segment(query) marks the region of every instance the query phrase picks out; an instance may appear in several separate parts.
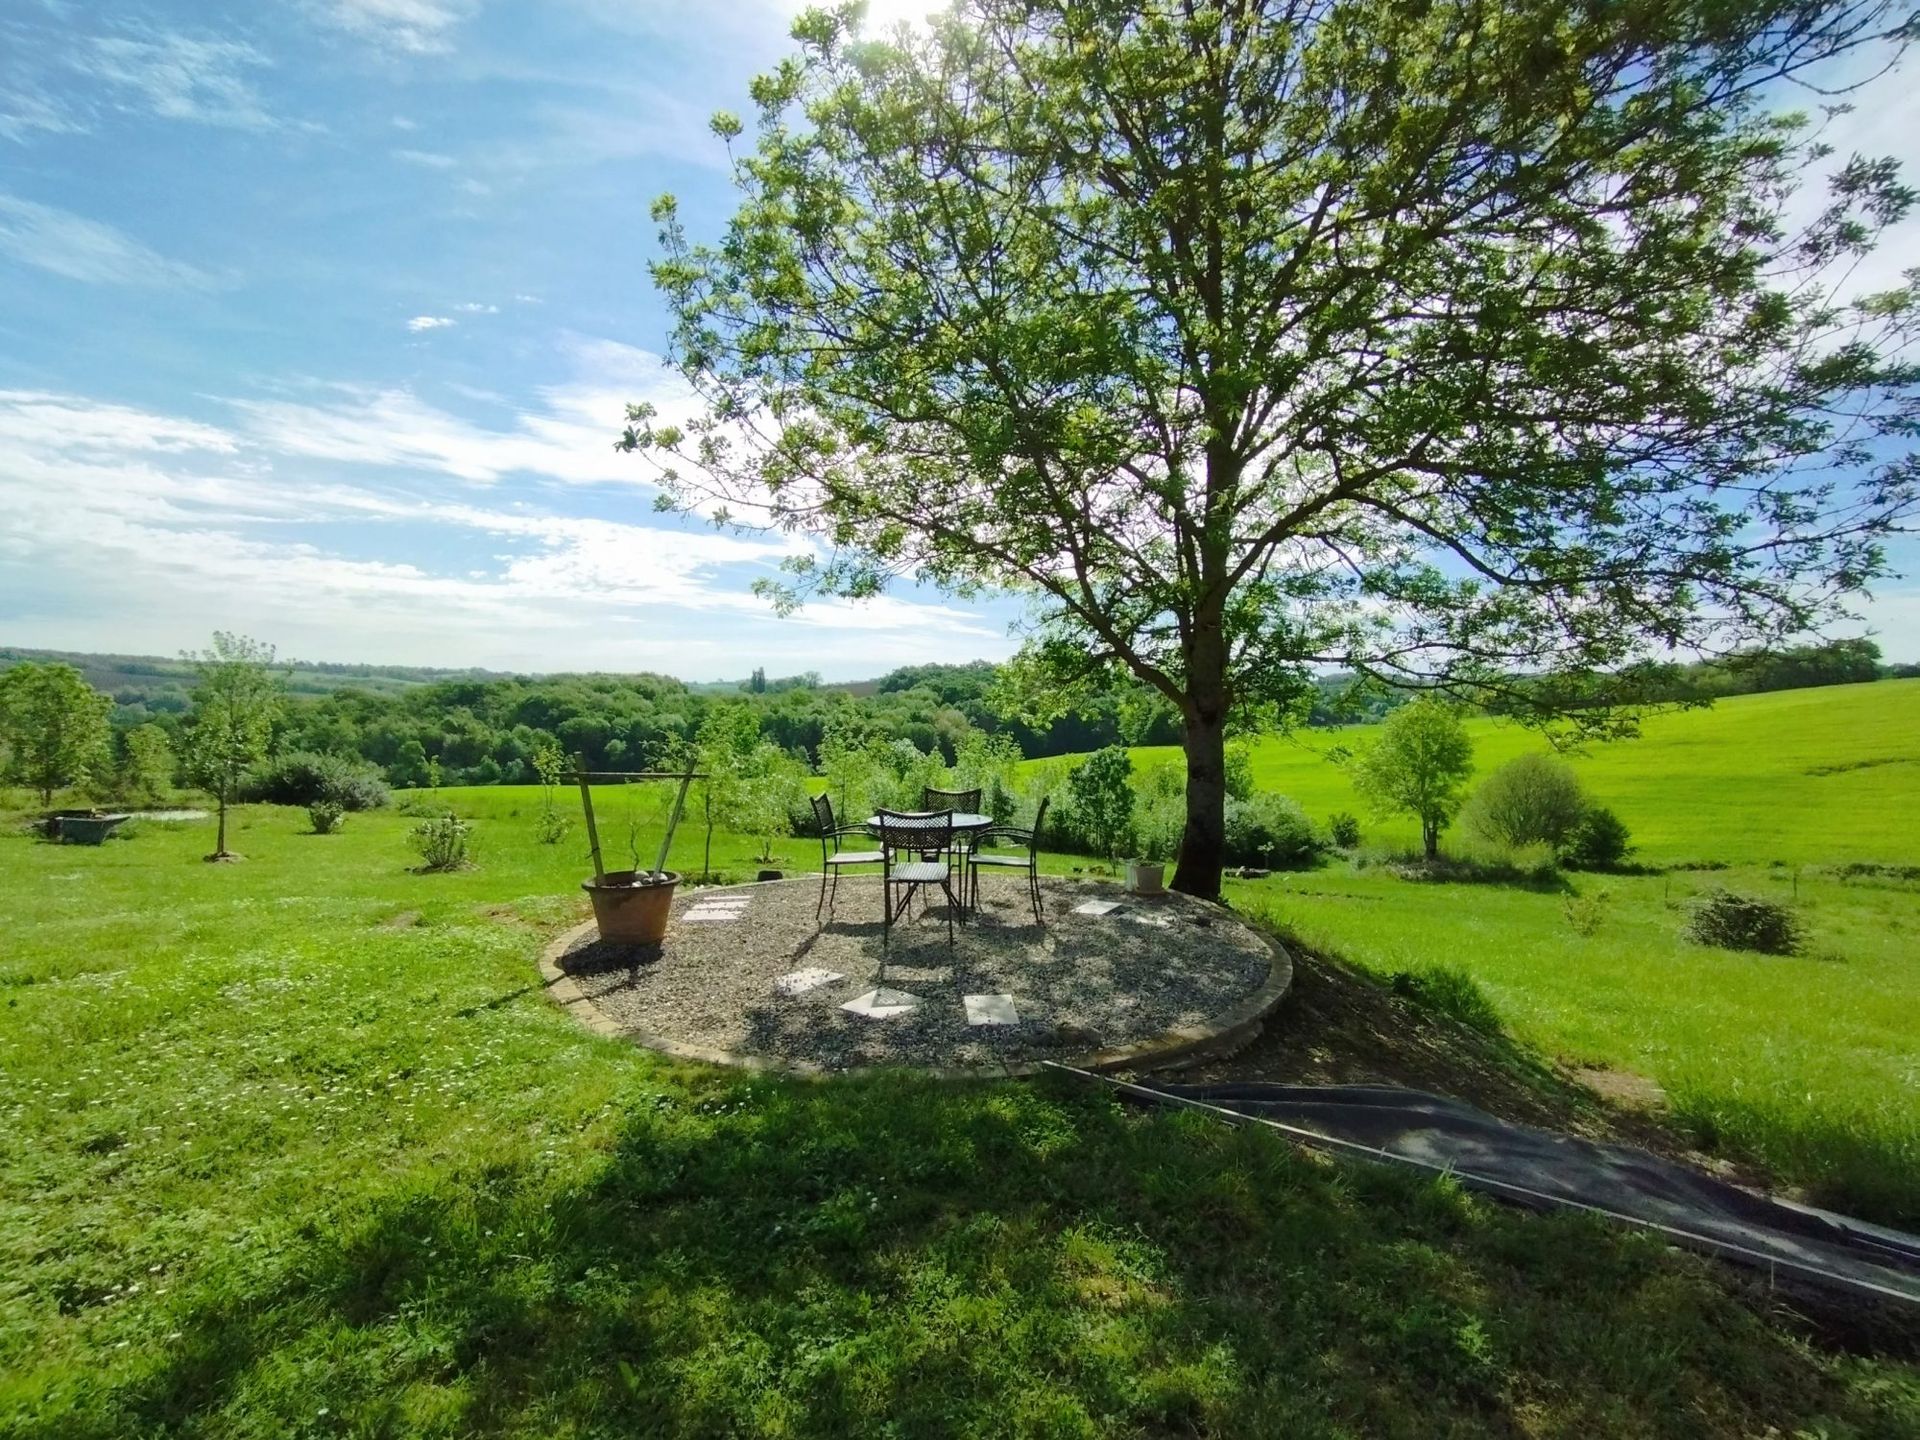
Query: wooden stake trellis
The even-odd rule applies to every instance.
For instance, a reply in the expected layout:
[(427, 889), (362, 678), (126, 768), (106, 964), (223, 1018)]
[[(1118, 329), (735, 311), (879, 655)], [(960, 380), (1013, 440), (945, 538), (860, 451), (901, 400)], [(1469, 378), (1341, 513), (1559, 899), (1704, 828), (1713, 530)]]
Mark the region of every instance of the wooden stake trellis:
[(648, 873), (651, 879), (663, 874), (673, 838), (682, 815), (688, 790), (694, 781), (707, 779), (708, 775), (693, 770), (656, 772), (593, 772), (585, 769), (584, 756), (575, 755), (576, 768), (569, 778), (577, 781), (580, 789), (596, 884), (604, 882), (605, 872), (590, 785), (595, 781), (676, 780), (679, 785), (654, 868)]

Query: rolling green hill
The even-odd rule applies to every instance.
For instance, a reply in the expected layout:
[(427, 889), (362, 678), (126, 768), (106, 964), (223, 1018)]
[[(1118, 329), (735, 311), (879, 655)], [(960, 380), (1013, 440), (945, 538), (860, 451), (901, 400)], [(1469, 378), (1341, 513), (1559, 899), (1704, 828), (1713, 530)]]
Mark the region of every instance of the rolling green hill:
[[(1706, 709), (1660, 712), (1645, 718), (1640, 738), (1589, 747), (1569, 759), (1595, 799), (1615, 809), (1631, 828), (1642, 862), (1664, 864), (1703, 859), (1739, 863), (1920, 863), (1920, 680), (1907, 679), (1728, 698)], [(1334, 746), (1363, 747), (1376, 727), (1355, 726), (1262, 739), (1257, 746), (1254, 766), (1257, 785), (1293, 796), (1318, 820), (1337, 810), (1362, 811), (1347, 774), (1326, 756)], [(1483, 718), (1470, 721), (1478, 776), (1527, 749), (1546, 748), (1542, 738), (1516, 726)], [(1369, 843), (1413, 847), (1418, 836), (1410, 819), (1373, 820), (1363, 814)], [(1134, 751), (1137, 765), (1179, 764), (1178, 749), (1155, 746)]]
[[(27, 662), (58, 662), (75, 666), (91, 686), (113, 697), (123, 711), (138, 706), (147, 714), (183, 713), (197, 677), (192, 662), (181, 658), (76, 652), (0, 647), (0, 671)], [(497, 673), (483, 670), (284, 660), (287, 691), (296, 698), (313, 698), (346, 688), (382, 696), (398, 694), (442, 679), (494, 679)]]

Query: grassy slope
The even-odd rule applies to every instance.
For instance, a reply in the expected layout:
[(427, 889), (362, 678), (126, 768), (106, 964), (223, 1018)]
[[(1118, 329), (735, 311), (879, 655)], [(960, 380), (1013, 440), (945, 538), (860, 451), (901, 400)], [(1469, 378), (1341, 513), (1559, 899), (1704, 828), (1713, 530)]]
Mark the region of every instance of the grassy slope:
[[(1909, 1226), (1920, 1225), (1920, 1083), (1915, 1041), (1920, 989), (1920, 884), (1883, 876), (1841, 878), (1833, 868), (1853, 862), (1905, 866), (1920, 862), (1920, 680), (1739, 697), (1707, 709), (1650, 716), (1640, 739), (1593, 748), (1573, 761), (1593, 795), (1614, 807), (1634, 831), (1640, 860), (1659, 867), (1711, 860), (1735, 866), (1719, 873), (1568, 877), (1563, 889), (1419, 884), (1346, 864), (1229, 887), (1232, 898), (1318, 948), (1381, 975), (1444, 966), (1470, 975), (1517, 1037), (1558, 1057), (1643, 1074), (1667, 1090), (1676, 1117), (1698, 1143), (1758, 1160), (1818, 1201)], [(1701, 948), (1682, 938), (1686, 902), (1709, 884), (1796, 901), (1813, 934), (1807, 955), (1789, 960)], [(1343, 772), (1322, 757), (1329, 744), (1365, 744), (1366, 727), (1263, 742), (1255, 758), (1259, 784), (1296, 796), (1313, 815), (1359, 808)], [(1472, 722), (1481, 772), (1540, 742), (1526, 732), (1484, 720)], [(1582, 937), (1567, 920), (1569, 896), (1604, 897), (1598, 932)], [(1395, 849), (1417, 843), (1410, 822), (1369, 820), (1367, 842)], [(1142, 763), (1171, 763), (1165, 752), (1145, 751)]]
[(1757, 867), (1700, 876), (1570, 877), (1569, 888), (1586, 896), (1605, 895), (1598, 931), (1582, 936), (1567, 922), (1567, 894), (1511, 887), (1425, 884), (1343, 866), (1228, 886), (1233, 901), (1314, 947), (1379, 975), (1444, 968), (1469, 975), (1516, 1038), (1551, 1055), (1648, 1077), (1665, 1089), (1675, 1117), (1698, 1145), (1759, 1161), (1819, 1203), (1897, 1224), (1920, 1228), (1920, 963), (1920, 886), (1803, 877), (1797, 895), (1815, 938), (1811, 955), (1777, 958), (1702, 947), (1683, 939), (1684, 905), (1706, 881), (1786, 899), (1795, 893), (1792, 873)]
[(0, 1435), (590, 1435), (1592, 1434), (1913, 1433), (1920, 1424), (1920, 1377), (1910, 1366), (1823, 1353), (1735, 1297), (1729, 1272), (1582, 1220), (1505, 1213), (1443, 1185), (1306, 1158), (1266, 1139), (1172, 1115), (1127, 1113), (1099, 1094), (1016, 1085), (941, 1086), (906, 1077), (821, 1085), (688, 1070), (583, 1032), (541, 996), (530, 959), (542, 936), (578, 915), (578, 862), (499, 813), (532, 797), (497, 792), (479, 870), (439, 877), (407, 874), (404, 816), (354, 816), (341, 836), (311, 837), (294, 811), (245, 810), (235, 837), (245, 865), (204, 866), (208, 826), (159, 826), (93, 851), (1, 837), (0, 1068)]
[[(1920, 862), (1920, 679), (1736, 697), (1706, 709), (1652, 714), (1638, 739), (1593, 747), (1572, 761), (1595, 798), (1615, 808), (1632, 829), (1642, 860), (1658, 864), (1703, 859), (1741, 863)], [(1256, 753), (1255, 772), (1259, 787), (1291, 794), (1318, 820), (1334, 810), (1361, 810), (1346, 774), (1323, 757), (1332, 744), (1365, 744), (1369, 726), (1265, 740)], [(1470, 723), (1479, 773), (1544, 742), (1515, 726), (1479, 719)], [(1396, 819), (1367, 824), (1369, 841), (1410, 848), (1418, 840), (1412, 821)], [(1172, 763), (1178, 752), (1165, 747), (1135, 751), (1142, 763)], [(1851, 766), (1836, 773), (1816, 773), (1832, 766)]]

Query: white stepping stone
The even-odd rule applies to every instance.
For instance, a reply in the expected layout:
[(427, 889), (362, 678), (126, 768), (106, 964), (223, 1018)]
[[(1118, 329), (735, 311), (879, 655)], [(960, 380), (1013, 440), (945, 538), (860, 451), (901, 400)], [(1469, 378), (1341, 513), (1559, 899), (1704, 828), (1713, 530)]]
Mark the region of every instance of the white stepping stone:
[(774, 983), (775, 992), (788, 997), (796, 997), (845, 978), (843, 974), (818, 967), (808, 967), (779, 977)]
[(694, 923), (728, 923), (743, 919), (744, 911), (724, 909), (696, 909), (687, 911), (682, 920)]
[(921, 1004), (920, 997), (896, 989), (881, 987), (865, 993), (842, 1005), (843, 1010), (872, 1019), (892, 1019), (909, 1013)]
[(1136, 912), (1125, 917), (1136, 923), (1156, 928), (1170, 928), (1172, 924), (1171, 917), (1160, 914)]
[(1011, 1025), (1019, 1023), (1012, 996), (1007, 994), (964, 995), (963, 1000), (969, 1026)]
[(714, 897), (697, 901), (685, 913), (682, 918), (689, 921), (702, 922), (720, 922), (737, 920), (743, 917), (746, 912), (748, 902), (745, 897)]
[(1122, 901), (1097, 899), (1085, 902), (1074, 909), (1074, 914), (1097, 916), (1106, 915), (1121, 908)]

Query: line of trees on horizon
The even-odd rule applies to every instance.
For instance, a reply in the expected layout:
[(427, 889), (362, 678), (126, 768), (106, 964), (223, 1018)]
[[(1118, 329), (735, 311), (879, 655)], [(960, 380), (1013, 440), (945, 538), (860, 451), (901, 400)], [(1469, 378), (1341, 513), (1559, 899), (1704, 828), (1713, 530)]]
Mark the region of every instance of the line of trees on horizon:
[[(1116, 745), (1169, 745), (1179, 742), (1179, 718), (1165, 699), (1141, 686), (1120, 687), (1044, 725), (1023, 720), (1000, 688), (1004, 667), (982, 661), (902, 667), (858, 688), (823, 685), (815, 674), (769, 679), (762, 669), (733, 689), (689, 685), (661, 675), (445, 678), (383, 694), (344, 687), (319, 695), (288, 694), (275, 709), (262, 753), (310, 753), (363, 761), (393, 785), (537, 783), (536, 758), (544, 748), (582, 757), (595, 769), (642, 769), (672, 766), (718, 718), (814, 771), (820, 767), (825, 744), (904, 743), (950, 766), (973, 735), (995, 739), (1028, 759), (1088, 753)], [(194, 724), (193, 691), (178, 709), (149, 710), (140, 693), (102, 694), (74, 666), (55, 661), (24, 661), (0, 652), (0, 741), (7, 779), (43, 793), (73, 786), (132, 797), (159, 793), (180, 777)], [(1718, 697), (1920, 674), (1920, 665), (1885, 665), (1873, 640), (1848, 639), (1772, 652), (1753, 652), (1672, 668), (1648, 680), (1643, 697), (1650, 704), (1701, 703)], [(1322, 676), (1309, 700), (1284, 721), (1326, 727), (1379, 720), (1405, 702), (1406, 694)], [(165, 675), (170, 687), (182, 668), (201, 685), (204, 657), (186, 657)]]

